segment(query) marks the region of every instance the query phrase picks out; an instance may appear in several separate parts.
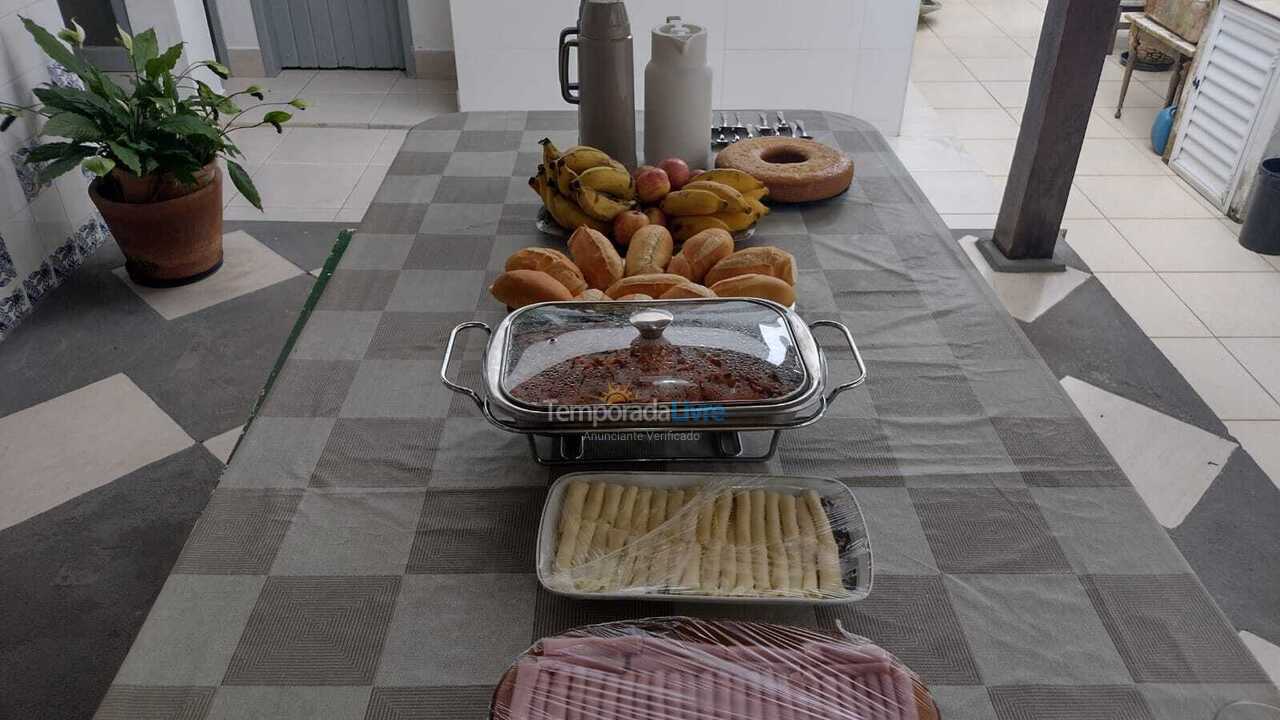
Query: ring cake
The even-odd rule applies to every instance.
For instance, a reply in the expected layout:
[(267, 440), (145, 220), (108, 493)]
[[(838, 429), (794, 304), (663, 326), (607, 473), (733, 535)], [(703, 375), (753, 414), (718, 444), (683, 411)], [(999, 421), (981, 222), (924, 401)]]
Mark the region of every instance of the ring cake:
[(854, 172), (852, 160), (837, 150), (812, 140), (776, 136), (742, 140), (721, 151), (716, 158), (716, 167), (738, 169), (755, 177), (768, 187), (770, 200), (782, 202), (806, 202), (826, 199), (843, 193), (851, 184)]

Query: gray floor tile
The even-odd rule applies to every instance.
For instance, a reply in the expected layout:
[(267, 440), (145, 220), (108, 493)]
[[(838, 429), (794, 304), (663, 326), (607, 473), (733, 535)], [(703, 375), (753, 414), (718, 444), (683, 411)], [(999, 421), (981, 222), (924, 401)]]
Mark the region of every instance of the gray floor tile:
[(270, 390), (260, 414), (269, 417), (332, 417), (337, 415), (357, 374), (358, 361), (300, 360), (289, 360), (283, 367)]
[(460, 130), (423, 130), (419, 129), (409, 133), (399, 152), (403, 153), (407, 152), (414, 153), (422, 152), (433, 153), (451, 153), (455, 148), (461, 134)]
[(259, 241), (304, 270), (308, 270), (322, 266), (331, 253), (340, 233), (348, 227), (348, 223), (240, 221), (225, 221), (223, 231), (243, 230)]
[[(490, 322), (490, 326), (501, 320), (501, 316), (493, 313), (486, 314), (474, 311), (452, 312), (384, 312), (378, 327), (366, 352), (366, 357), (372, 359), (393, 359), (410, 360), (430, 356), (442, 355), (452, 329), (460, 323), (476, 320)], [(471, 346), (481, 349), (489, 337), (481, 331), (471, 330), (459, 336), (454, 369), (460, 369), (461, 353)]]
[(374, 197), (373, 203), (386, 204), (425, 205), (433, 200), (442, 177), (438, 175), (389, 175), (384, 180)]
[(433, 200), (436, 203), (460, 203), (501, 204), (506, 198), (511, 179), (505, 175), (498, 177), (466, 177), (445, 175), (437, 187)]
[(156, 600), (116, 678), (118, 684), (177, 686), (186, 685), (215, 686), (220, 683), (265, 579), (257, 576), (219, 576), (171, 575)]
[(265, 574), (271, 566), (302, 495), (299, 490), (245, 490), (223, 489), (215, 492), (174, 566), (174, 573), (210, 575), (244, 575)]
[(426, 486), (429, 481), (443, 422), (436, 420), (369, 418), (344, 419), (337, 420), (311, 479), (313, 487), (382, 488)]
[(1026, 490), (987, 488), (911, 488), (910, 494), (926, 536), (941, 570), (950, 573), (1065, 573), (1071, 571), (1069, 563), (1049, 530), (1034, 501)]
[[(419, 231), (427, 211), (427, 205), (390, 202), (385, 202), (375, 197), (374, 202), (370, 204), (360, 225), (361, 229), (367, 232), (386, 234), (414, 234)], [(385, 181), (390, 181), (397, 185), (401, 184), (399, 176), (387, 176)], [(404, 176), (416, 180), (429, 180), (416, 176)], [(434, 194), (434, 184), (430, 184), (431, 190)]]
[(514, 151), (520, 148), (522, 136), (522, 127), (511, 130), (485, 130), (467, 129), (462, 132), (454, 149), (455, 152), (481, 152)]
[[(388, 176), (401, 175), (421, 176), (432, 175), (442, 175), (452, 156), (450, 152), (433, 151), (429, 152), (411, 152), (403, 147), (391, 164), (388, 172)], [(411, 133), (406, 142), (416, 144), (416, 134)]]
[(214, 687), (145, 687), (121, 685), (113, 685), (107, 692), (93, 720), (205, 720), (214, 694)]
[[(1130, 682), (1129, 673), (1093, 609), (1084, 590), (1075, 575), (944, 575), (947, 592), (982, 673), (983, 680), (989, 685), (1020, 684), (1106, 684)], [(1043, 652), (1044, 647), (1055, 648), (1052, 654)]]
[(1140, 496), (1129, 487), (1117, 488), (1033, 488), (1029, 491), (1036, 502), (1049, 528), (1077, 573), (1127, 573), (1144, 574), (1183, 573), (1187, 571), (1186, 562), (1166, 533), (1152, 522), (1150, 513)]
[(534, 575), (470, 575), (411, 575), (405, 577), (377, 675), (377, 685), (493, 685), (517, 655), (528, 648), (532, 631), (533, 606), (537, 585)]
[(273, 575), (398, 575), (403, 574), (422, 505), (423, 492), (325, 492), (311, 491), (303, 498), (281, 543), (271, 570)]
[(292, 418), (258, 417), (252, 422), (252, 431), (245, 436), (221, 481), (223, 488), (274, 488), (303, 487), (307, 485), (335, 422), (333, 418)]
[(505, 151), (465, 152), (456, 151), (450, 155), (446, 166), (441, 174), (448, 176), (494, 177), (507, 177), (512, 176), (517, 154), (515, 150)]
[(301, 360), (361, 360), (381, 318), (381, 313), (369, 311), (338, 311), (316, 310), (309, 317), (292, 350), (291, 357)]
[(414, 236), (406, 234), (402, 235), (392, 234), (374, 234), (361, 232), (355, 235), (345, 251), (342, 260), (342, 267), (350, 269), (376, 269), (397, 270), (402, 267), (414, 240)]
[(367, 685), (372, 683), (401, 581), (399, 577), (364, 576), (356, 578), (321, 577), (269, 578), (248, 621), (223, 679), (225, 685)]
[(439, 368), (437, 362), (406, 360), (367, 360), (360, 363), (345, 400), (341, 405), (341, 417), (443, 418), (447, 413), (452, 393), (441, 384), (433, 380)]
[(247, 718), (270, 718), (274, 720), (363, 720), (372, 689), (365, 687), (281, 687), (223, 686), (218, 689), (209, 711), (208, 720), (243, 720)]
[(524, 111), (498, 111), (500, 112), (468, 113), (465, 117), (464, 129), (470, 131), (498, 131), (521, 130), (525, 128), (528, 114)]
[(540, 488), (485, 491), (433, 491), (426, 494), (406, 572), (421, 574), (491, 573), (535, 573), (535, 552), (537, 544), (537, 529), (546, 493)]
[(378, 687), (373, 690), (365, 720), (488, 720), (493, 693), (493, 688), (489, 685), (466, 687)]

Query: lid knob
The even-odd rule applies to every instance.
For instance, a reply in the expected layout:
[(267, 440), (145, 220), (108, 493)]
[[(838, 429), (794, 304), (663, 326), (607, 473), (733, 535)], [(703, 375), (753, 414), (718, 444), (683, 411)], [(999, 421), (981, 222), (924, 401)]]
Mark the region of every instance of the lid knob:
[(674, 319), (673, 314), (667, 311), (658, 309), (646, 309), (635, 313), (630, 316), (629, 321), (639, 332), (641, 337), (645, 339), (657, 339), (661, 338), (665, 329)]

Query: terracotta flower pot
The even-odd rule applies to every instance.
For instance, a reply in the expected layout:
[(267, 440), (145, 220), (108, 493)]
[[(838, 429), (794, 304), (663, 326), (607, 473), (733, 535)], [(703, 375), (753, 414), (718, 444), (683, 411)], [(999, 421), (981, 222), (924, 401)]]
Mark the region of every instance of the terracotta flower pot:
[(133, 282), (150, 287), (173, 287), (195, 282), (215, 272), (222, 265), (222, 172), (212, 165), (212, 178), (209, 183), (186, 195), (157, 202), (130, 203), (113, 200), (101, 195), (103, 179), (96, 179), (89, 187), (89, 194), (127, 259), (126, 269)]

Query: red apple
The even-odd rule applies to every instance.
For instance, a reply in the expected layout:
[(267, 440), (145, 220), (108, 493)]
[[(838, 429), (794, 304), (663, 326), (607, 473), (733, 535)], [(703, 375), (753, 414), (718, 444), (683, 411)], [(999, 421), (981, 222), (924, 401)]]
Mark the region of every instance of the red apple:
[(653, 225), (666, 226), (667, 218), (664, 212), (659, 207), (652, 207), (645, 209), (644, 214), (646, 217), (649, 224)]
[(650, 170), (656, 169), (656, 166), (645, 164), (647, 165), (641, 165), (635, 169), (632, 173), (633, 178), (637, 177), (645, 171)]
[(616, 243), (624, 247), (628, 245), (635, 232), (641, 228), (649, 224), (649, 220), (645, 213), (635, 210), (631, 210), (619, 214), (613, 222), (613, 238)]
[(666, 172), (659, 168), (650, 168), (640, 173), (635, 179), (637, 197), (643, 204), (656, 204), (671, 191), (672, 185)]
[(687, 164), (682, 160), (678, 158), (669, 158), (660, 162), (658, 167), (666, 173), (669, 179), (672, 190), (679, 190), (688, 182), (691, 176), (691, 172)]

